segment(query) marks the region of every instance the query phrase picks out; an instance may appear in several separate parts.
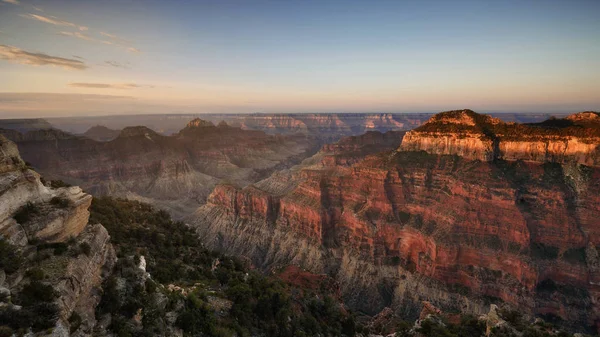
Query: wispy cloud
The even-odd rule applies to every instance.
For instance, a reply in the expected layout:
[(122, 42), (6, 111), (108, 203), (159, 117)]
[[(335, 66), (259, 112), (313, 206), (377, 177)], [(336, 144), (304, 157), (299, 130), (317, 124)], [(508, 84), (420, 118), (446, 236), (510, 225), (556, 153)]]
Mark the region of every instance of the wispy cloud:
[(72, 55), (73, 57), (78, 59), (85, 60), (85, 58), (77, 55)]
[(38, 66), (43, 65), (47, 65), (59, 67), (72, 70), (83, 70), (89, 68), (86, 64), (79, 60), (71, 59), (48, 55), (43, 53), (37, 53), (29, 52), (13, 46), (0, 45), (0, 59), (14, 62), (22, 64)]
[(100, 32), (100, 36), (101, 35), (108, 38), (114, 44), (119, 45), (125, 47), (128, 52), (135, 53), (139, 53), (142, 52), (138, 49), (132, 46), (132, 42), (131, 41), (113, 34), (112, 34), (105, 32)]
[(46, 103), (53, 100), (64, 102), (99, 100), (117, 100), (134, 99), (133, 97), (129, 96), (102, 95), (94, 94), (77, 94), (55, 93), (16, 93), (0, 92), (0, 102), (33, 102)]
[(88, 41), (100, 43), (110, 45), (114, 44), (110, 41), (100, 40), (90, 36), (87, 34), (79, 32), (72, 32), (62, 31), (58, 34), (65, 36), (73, 37), (81, 39)]
[(108, 60), (110, 61), (104, 61), (105, 65), (108, 65), (113, 67), (126, 69), (130, 69), (130, 66), (128, 62), (124, 63), (121, 63), (116, 61), (112, 61)]
[(39, 7), (35, 6), (32, 6), (33, 9), (40, 12), (43, 12), (43, 9)]
[(2, 0), (3, 2), (8, 3), (15, 5), (19, 5), (21, 3), (17, 0)]
[[(88, 34), (80, 32), (61, 31), (59, 34), (65, 36), (73, 37), (81, 39), (92, 42), (101, 43), (107, 45), (117, 45), (125, 48), (127, 52), (134, 53), (139, 53), (142, 52), (138, 49), (133, 47), (129, 47), (123, 44), (124, 40), (114, 40), (116, 39), (108, 40), (98, 39), (93, 37)], [(109, 36), (105, 33), (101, 35)]]
[(87, 31), (89, 27), (78, 25), (74, 23), (62, 20), (59, 19), (53, 16), (44, 16), (36, 14), (30, 13), (26, 13), (28, 14), (20, 14), (20, 16), (26, 18), (54, 25), (61, 26), (73, 27), (78, 29), (81, 31)]
[(145, 88), (143, 87), (150, 88), (154, 88), (154, 86), (146, 85), (142, 85), (134, 83), (69, 83), (68, 86), (78, 88), (101, 89), (126, 89)]
[(115, 35), (104, 32), (100, 32), (100, 35), (107, 37), (113, 40), (117, 43), (123, 45), (128, 45), (132, 44), (132, 42), (128, 40)]

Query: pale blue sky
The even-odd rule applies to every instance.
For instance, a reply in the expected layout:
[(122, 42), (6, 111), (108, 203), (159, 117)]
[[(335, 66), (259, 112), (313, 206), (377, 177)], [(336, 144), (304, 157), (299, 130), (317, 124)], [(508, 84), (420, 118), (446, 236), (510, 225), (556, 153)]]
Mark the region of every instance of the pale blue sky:
[(568, 112), (600, 108), (600, 0), (550, 1), (195, 1), (103, 0), (52, 1), (0, 0), (0, 117), (133, 113), (204, 112), (360, 112), (436, 111), (467, 107), (483, 111), (529, 111)]

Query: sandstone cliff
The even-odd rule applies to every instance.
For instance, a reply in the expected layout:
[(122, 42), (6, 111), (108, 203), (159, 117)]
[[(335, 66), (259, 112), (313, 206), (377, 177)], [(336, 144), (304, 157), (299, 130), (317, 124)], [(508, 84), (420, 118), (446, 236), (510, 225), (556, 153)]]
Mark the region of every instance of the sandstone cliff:
[(585, 112), (569, 116), (563, 119), (551, 119), (544, 122), (527, 124), (506, 123), (496, 118), (478, 114), (470, 110), (458, 110), (437, 114), (422, 126), (408, 132), (399, 149), (403, 151), (425, 151), (432, 154), (447, 154), (485, 161), (498, 159), (511, 160), (523, 160), (541, 163), (548, 162), (566, 163), (571, 162), (592, 166), (600, 166), (600, 119), (597, 112)]
[[(88, 225), (91, 196), (76, 187), (54, 189), (43, 185), (38, 174), (27, 167), (20, 157), (15, 144), (0, 135), (0, 240), (3, 246), (3, 254), (12, 254), (13, 258), (0, 269), (0, 287), (7, 296), (0, 299), (0, 307), (3, 323), (16, 329), (25, 327), (28, 323), (39, 336), (50, 332), (51, 336), (69, 336), (73, 321), (71, 317), (82, 317), (86, 320), (78, 322), (78, 333), (90, 333), (95, 321), (94, 311), (100, 297), (99, 288), (103, 278), (110, 270), (115, 259), (107, 231), (100, 224)], [(41, 299), (35, 298), (27, 299), (31, 292), (45, 295)]]
[[(336, 159), (324, 161), (326, 151), (345, 147), (344, 142), (328, 147), (301, 165), (240, 190), (230, 186), (217, 186), (204, 206), (200, 207), (190, 219), (209, 246), (249, 257), (258, 266), (267, 269), (292, 263), (317, 273), (328, 273), (340, 284), (343, 299), (351, 308), (375, 314), (388, 305), (403, 316), (416, 317), (425, 298), (443, 309), (484, 314), (492, 303), (510, 305), (528, 313), (553, 317), (574, 329), (593, 329), (600, 319), (597, 251), (600, 247), (599, 219), (600, 169), (582, 165), (573, 160), (535, 162), (531, 156), (527, 162), (488, 158), (485, 145), (461, 156), (443, 151), (396, 151), (357, 155), (349, 165)], [(485, 117), (485, 124), (458, 111), (453, 123), (470, 130), (477, 129), (481, 125), (504, 125), (500, 121)], [(415, 149), (403, 144), (416, 133), (408, 132), (400, 149)], [(446, 149), (460, 148), (461, 143), (447, 143)], [(455, 125), (450, 125), (435, 132), (447, 133)]]

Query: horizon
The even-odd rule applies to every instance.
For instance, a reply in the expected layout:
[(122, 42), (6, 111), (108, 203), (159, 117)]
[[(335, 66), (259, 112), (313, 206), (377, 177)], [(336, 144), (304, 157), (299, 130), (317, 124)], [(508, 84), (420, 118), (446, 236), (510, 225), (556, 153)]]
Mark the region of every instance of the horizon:
[[(128, 114), (81, 115), (57, 116), (21, 117), (2, 117), (0, 120), (33, 120), (38, 119), (42, 120), (65, 119), (90, 118), (90, 119), (97, 118), (142, 117), (146, 116), (151, 117), (159, 117), (163, 116), (178, 117), (195, 117), (201, 120), (203, 115), (207, 116), (224, 115), (228, 116), (237, 115), (242, 116), (263, 115), (267, 115), (271, 116), (276, 115), (354, 115), (383, 114), (398, 115), (433, 115), (450, 111), (463, 110), (470, 110), (483, 115), (523, 115), (521, 116), (536, 115), (566, 116), (583, 112), (591, 112), (600, 113), (600, 112), (592, 110), (578, 111), (566, 112), (568, 111), (550, 112), (539, 111), (521, 112), (499, 111), (477, 111), (467, 108), (462, 109), (454, 109), (439, 111), (405, 112), (287, 112), (283, 113), (259, 112), (250, 112), (238, 113), (234, 112), (216, 113), (177, 113), (150, 113)], [(99, 124), (97, 126), (104, 126)]]
[(249, 2), (124, 1), (0, 0), (0, 119), (182, 114), (390, 113), (434, 113), (465, 106), (482, 113), (537, 113), (558, 114), (600, 110), (600, 34), (600, 22), (594, 17), (600, 10), (600, 2), (591, 0), (567, 1), (511, 1), (490, 4), (473, 1), (388, 2), (368, 3), (359, 1)]

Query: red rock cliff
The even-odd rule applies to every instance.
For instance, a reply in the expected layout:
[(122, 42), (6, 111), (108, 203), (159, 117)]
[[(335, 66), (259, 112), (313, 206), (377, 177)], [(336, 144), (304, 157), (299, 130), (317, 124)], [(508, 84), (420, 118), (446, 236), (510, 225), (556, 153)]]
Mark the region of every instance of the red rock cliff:
[[(262, 189), (245, 189), (241, 191), (216, 189), (206, 205), (198, 210), (192, 220), (208, 243), (231, 252), (250, 256), (259, 267), (295, 263), (314, 272), (326, 272), (340, 283), (345, 301), (353, 308), (374, 313), (389, 305), (417, 315), (421, 300), (426, 299), (443, 308), (478, 313), (486, 312), (489, 303), (508, 303), (531, 313), (557, 316), (573, 328), (593, 326), (600, 318), (598, 251), (600, 244), (600, 169), (570, 161), (564, 163), (549, 161), (475, 160), (471, 157), (411, 151), (394, 151), (358, 157), (353, 165), (324, 165), (317, 160), (309, 161), (288, 175), (277, 175), (258, 184)], [(269, 187), (286, 185), (291, 187), (276, 190), (285, 192), (267, 197)], [(340, 147), (332, 146), (324, 150), (334, 150)], [(401, 149), (413, 149), (402, 144)]]

